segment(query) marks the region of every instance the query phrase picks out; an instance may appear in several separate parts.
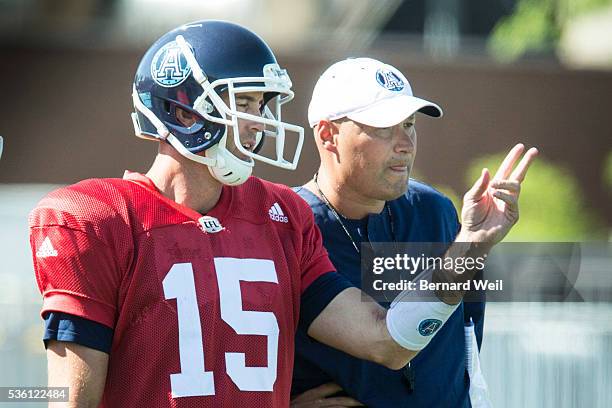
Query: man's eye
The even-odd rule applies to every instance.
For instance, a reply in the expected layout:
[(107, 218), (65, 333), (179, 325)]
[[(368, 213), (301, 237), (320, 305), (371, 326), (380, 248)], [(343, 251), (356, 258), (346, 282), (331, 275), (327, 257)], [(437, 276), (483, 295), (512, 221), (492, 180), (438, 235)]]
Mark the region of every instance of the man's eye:
[(403, 125), (403, 127), (407, 129), (410, 128), (414, 126), (414, 123), (410, 122), (405, 122)]
[(387, 127), (383, 128), (377, 128), (376, 133), (378, 135), (381, 137), (387, 137), (391, 132), (392, 127)]

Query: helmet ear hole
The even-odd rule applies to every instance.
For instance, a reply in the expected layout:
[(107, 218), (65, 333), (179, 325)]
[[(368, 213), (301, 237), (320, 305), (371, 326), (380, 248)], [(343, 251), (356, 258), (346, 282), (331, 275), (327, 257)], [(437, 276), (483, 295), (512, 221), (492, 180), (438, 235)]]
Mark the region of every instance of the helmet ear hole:
[(184, 126), (184, 127), (189, 128), (195, 124), (196, 122), (196, 117), (190, 112), (178, 106), (175, 106), (175, 116), (178, 122)]

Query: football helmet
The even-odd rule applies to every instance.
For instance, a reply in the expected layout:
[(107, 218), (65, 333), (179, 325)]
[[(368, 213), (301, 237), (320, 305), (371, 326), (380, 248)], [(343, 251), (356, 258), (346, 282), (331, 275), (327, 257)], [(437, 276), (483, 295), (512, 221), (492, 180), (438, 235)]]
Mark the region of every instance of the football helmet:
[[(136, 72), (132, 94), (135, 111), (132, 116), (136, 135), (142, 138), (166, 141), (185, 157), (206, 165), (217, 180), (228, 185), (237, 185), (246, 181), (251, 174), (255, 159), (282, 168), (294, 170), (297, 166), (304, 139), (303, 127), (283, 122), (281, 118), (281, 106), (293, 99), (292, 83), (286, 71), (280, 68), (269, 46), (254, 33), (239, 25), (222, 21), (205, 20), (184, 25), (165, 34), (151, 46), (142, 59)], [(263, 92), (264, 103), (259, 115), (238, 111), (236, 104), (236, 95), (242, 92)], [(241, 144), (238, 119), (249, 120), (263, 125), (263, 132), (258, 132), (254, 149), (246, 148)], [(196, 121), (188, 127), (177, 118), (177, 107), (194, 117)], [(289, 135), (296, 137), (294, 153), (289, 159), (285, 159), (285, 146)], [(275, 147), (264, 154), (261, 149), (265, 140), (275, 139)], [(241, 159), (230, 152), (236, 150), (248, 159)]]

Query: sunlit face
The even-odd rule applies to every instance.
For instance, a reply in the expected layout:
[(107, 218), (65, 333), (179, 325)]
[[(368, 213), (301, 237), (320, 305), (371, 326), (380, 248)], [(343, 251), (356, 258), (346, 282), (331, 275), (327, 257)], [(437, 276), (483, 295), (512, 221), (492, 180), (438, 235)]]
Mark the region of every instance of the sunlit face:
[[(257, 117), (261, 117), (261, 111), (264, 104), (264, 97), (263, 92), (246, 92), (235, 94), (236, 111), (249, 114)], [(253, 151), (257, 143), (257, 134), (264, 131), (264, 125), (260, 122), (252, 121), (245, 119), (238, 118), (238, 124), (240, 140), (244, 148), (249, 151)], [(248, 160), (248, 157), (241, 153), (232, 141), (234, 137), (234, 128), (228, 126), (228, 150), (237, 157), (243, 160)], [(227, 92), (221, 96), (225, 103), (229, 106)]]
[(367, 198), (379, 200), (389, 200), (396, 199), (407, 191), (408, 181), (416, 153), (417, 137), (415, 129), (415, 116), (413, 115), (394, 126), (386, 128), (377, 128), (365, 125), (346, 119), (335, 122), (339, 125), (338, 144), (339, 175), (344, 184), (350, 186), (352, 190)]
[[(251, 114), (257, 117), (261, 117), (261, 109), (264, 103), (263, 92), (244, 92), (235, 94), (236, 110), (239, 112)], [(238, 124), (240, 139), (241, 143), (246, 150), (251, 151), (256, 147), (257, 134), (264, 131), (264, 125), (259, 122), (238, 118)], [(239, 151), (237, 146), (233, 143), (234, 137), (234, 130), (232, 126), (228, 126), (227, 145), (227, 149), (234, 155), (242, 160), (249, 161), (249, 158)], [(189, 127), (193, 125), (197, 120), (189, 113), (177, 107), (177, 118), (184, 126)], [(230, 107), (228, 94), (225, 91), (221, 96), (226, 105)], [(204, 155), (204, 152), (199, 153)]]

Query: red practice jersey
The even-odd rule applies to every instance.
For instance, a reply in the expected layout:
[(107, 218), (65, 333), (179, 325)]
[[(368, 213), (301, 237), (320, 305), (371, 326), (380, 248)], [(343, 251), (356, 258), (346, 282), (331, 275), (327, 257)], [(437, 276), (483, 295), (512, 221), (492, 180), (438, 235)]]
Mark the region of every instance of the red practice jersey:
[(44, 299), (42, 312), (64, 312), (94, 321), (114, 329), (114, 334), (102, 407), (213, 407), (230, 406), (257, 407), (285, 407), (289, 405), (295, 336), (299, 316), (300, 294), (319, 276), (334, 269), (324, 249), (309, 206), (288, 188), (252, 177), (243, 185), (235, 187), (224, 186), (218, 204), (205, 217), (161, 195), (150, 180), (139, 174), (126, 172), (124, 179), (92, 179), (55, 191), (42, 200), (30, 216), (31, 242), (37, 282)]

